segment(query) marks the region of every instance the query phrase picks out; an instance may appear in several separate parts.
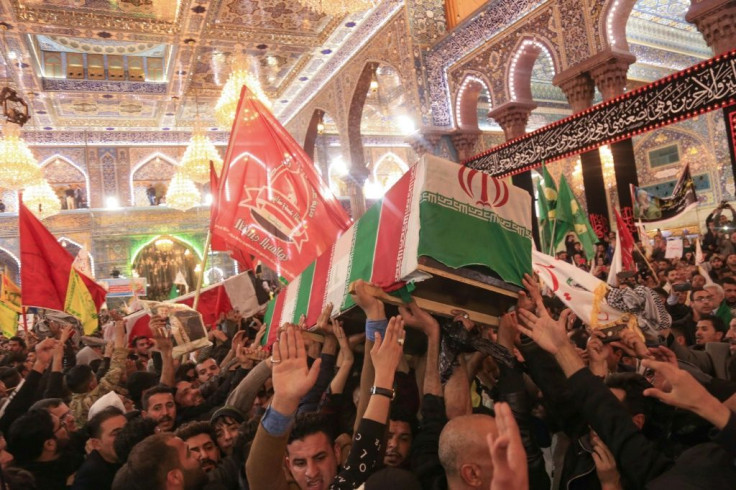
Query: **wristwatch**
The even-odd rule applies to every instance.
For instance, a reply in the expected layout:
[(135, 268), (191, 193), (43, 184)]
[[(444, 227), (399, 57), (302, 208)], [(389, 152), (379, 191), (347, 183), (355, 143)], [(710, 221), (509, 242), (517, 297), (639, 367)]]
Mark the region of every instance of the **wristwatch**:
[(379, 395), (387, 397), (392, 401), (395, 397), (395, 391), (394, 389), (390, 389), (378, 387), (376, 386), (372, 386), (370, 390), (370, 394), (373, 395)]

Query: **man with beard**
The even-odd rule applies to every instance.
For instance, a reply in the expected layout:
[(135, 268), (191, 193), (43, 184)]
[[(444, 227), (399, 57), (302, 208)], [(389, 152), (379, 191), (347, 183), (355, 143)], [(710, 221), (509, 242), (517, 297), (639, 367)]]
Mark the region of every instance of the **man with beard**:
[(404, 468), (408, 462), (408, 457), (410, 453), (411, 449), (413, 430), (414, 425), (411, 417), (400, 410), (393, 409), (390, 416), (387, 441), (386, 444), (386, 453), (384, 457), (384, 465), (397, 468)]
[(157, 422), (157, 429), (160, 431), (173, 431), (177, 414), (177, 409), (172, 390), (168, 387), (163, 385), (159, 385), (145, 391), (142, 396), (141, 400), (142, 406), (142, 416), (153, 420)]
[(44, 410), (32, 410), (15, 420), (11, 426), (7, 439), (9, 452), (15, 457), (16, 465), (28, 471), (33, 474), (38, 488), (46, 490), (62, 490), (67, 488), (67, 484), (82, 462), (82, 457), (75, 452), (64, 450), (69, 441), (69, 435), (65, 426), (58, 417)]
[(150, 436), (137, 445), (131, 452), (126, 463), (117, 473), (112, 486), (112, 490), (194, 490), (203, 488), (207, 480), (206, 476), (194, 454), (181, 439), (169, 433), (163, 433)]
[(176, 436), (183, 440), (189, 450), (199, 462), (201, 467), (206, 474), (215, 469), (221, 459), (221, 453), (215, 441), (215, 436), (214, 431), (208, 422), (190, 422), (179, 428), (176, 432)]
[(110, 488), (116, 473), (120, 466), (113, 446), (118, 433), (125, 426), (127, 421), (122, 411), (118, 407), (110, 406), (94, 415), (87, 424), (87, 428), (90, 438), (88, 444), (93, 448), (75, 476), (73, 490), (93, 490)]

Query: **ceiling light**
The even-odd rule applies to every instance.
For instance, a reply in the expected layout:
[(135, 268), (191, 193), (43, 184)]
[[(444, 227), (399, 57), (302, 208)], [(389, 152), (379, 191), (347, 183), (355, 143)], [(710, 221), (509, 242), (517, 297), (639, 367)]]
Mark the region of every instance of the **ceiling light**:
[(42, 173), (31, 151), (20, 136), (20, 128), (17, 124), (7, 123), (3, 129), (3, 135), (0, 140), (0, 182), (4, 188), (17, 191), (33, 185), (40, 184), (42, 179)]
[(413, 119), (406, 115), (399, 115), (396, 119), (396, 123), (399, 129), (404, 135), (408, 135), (412, 134), (417, 131)]
[[(259, 100), (266, 108), (270, 109), (271, 105), (270, 101), (261, 86), (258, 74), (258, 62), (255, 60), (247, 60), (241, 55), (237, 55), (233, 61), (233, 70), (223, 88), (221, 95), (216, 104), (215, 109), (215, 116), (220, 126), (228, 128), (232, 127), (238, 105), (241, 95), (243, 86), (247, 87), (251, 96)], [(244, 113), (244, 118), (257, 118), (257, 114)]]
[(200, 204), (201, 200), (201, 195), (195, 184), (190, 180), (185, 177), (178, 171), (173, 177), (166, 193), (166, 206), (182, 211), (185, 211)]
[(25, 188), (23, 195), (23, 202), (40, 220), (45, 218), (59, 213), (61, 209), (61, 204), (58, 196), (44, 178), (41, 183), (31, 186)]
[(223, 161), (219, 153), (212, 142), (206, 135), (204, 131), (197, 116), (192, 136), (183, 156), (181, 162), (180, 171), (183, 176), (196, 183), (204, 183), (209, 181), (210, 177), (210, 162), (213, 162), (216, 172), (220, 175), (223, 165)]

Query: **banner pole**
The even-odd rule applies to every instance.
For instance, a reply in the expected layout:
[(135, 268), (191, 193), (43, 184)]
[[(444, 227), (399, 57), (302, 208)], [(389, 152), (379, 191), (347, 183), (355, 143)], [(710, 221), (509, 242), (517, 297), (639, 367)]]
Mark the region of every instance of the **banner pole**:
[(206, 238), (200, 270), (197, 279), (197, 283), (196, 290), (193, 302), (193, 309), (197, 310), (204, 275), (210, 246), (211, 238), (211, 231), (209, 228)]
[(555, 239), (555, 235), (557, 219), (555, 218), (553, 222), (553, 223), (550, 240), (550, 244), (549, 251), (548, 255), (555, 257), (554, 253), (556, 248)]

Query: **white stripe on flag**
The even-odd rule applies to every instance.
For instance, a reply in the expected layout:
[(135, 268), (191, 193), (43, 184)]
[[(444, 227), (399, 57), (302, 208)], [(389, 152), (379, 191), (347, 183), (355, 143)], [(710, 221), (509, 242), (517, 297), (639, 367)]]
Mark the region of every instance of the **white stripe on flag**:
[(340, 236), (334, 246), (331, 261), (326, 291), (326, 299), (325, 304), (329, 303), (333, 304), (336, 310), (340, 309), (346, 293), (347, 288), (348, 272), (352, 257), (356, 227), (354, 223), (344, 234)]
[(252, 316), (259, 311), (263, 307), (258, 302), (255, 290), (250, 276), (246, 273), (242, 273), (224, 280), (223, 285), (230, 301), (231, 305), (238, 308), (243, 317), (247, 317)]
[(419, 274), (418, 267), (418, 255), (420, 220), (420, 201), (427, 175), (427, 162), (423, 159), (415, 164), (416, 172), (414, 180), (410, 188), (409, 217), (407, 227), (404, 231), (405, 240), (403, 252), (399, 266), (399, 270), (400, 278), (405, 281), (409, 279), (420, 280), (423, 279), (415, 277)]
[(294, 318), (295, 310), (299, 289), (301, 279), (301, 275), (299, 275), (289, 284), (286, 290), (283, 294), (286, 294), (283, 307), (281, 319), (282, 324), (286, 322), (297, 323), (299, 318)]

